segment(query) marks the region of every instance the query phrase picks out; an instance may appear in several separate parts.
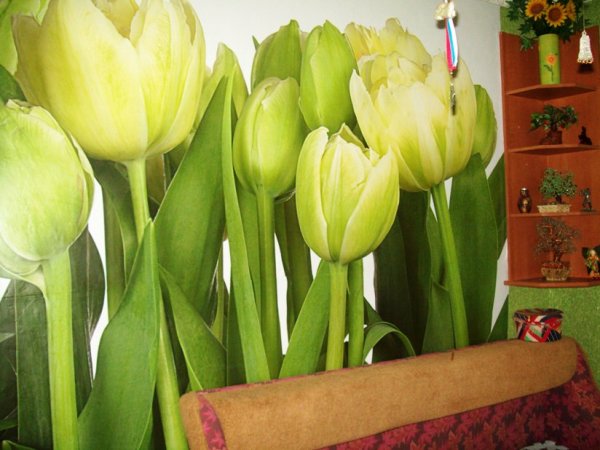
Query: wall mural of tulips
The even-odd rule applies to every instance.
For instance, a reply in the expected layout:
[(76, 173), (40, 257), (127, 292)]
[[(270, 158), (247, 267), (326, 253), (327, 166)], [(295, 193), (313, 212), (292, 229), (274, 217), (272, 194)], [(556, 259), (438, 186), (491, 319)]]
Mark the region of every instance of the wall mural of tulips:
[[(0, 42), (0, 97), (0, 275), (12, 280), (0, 303), (0, 439), (4, 449), (188, 448), (177, 405), (181, 393), (365, 364), (368, 353), (377, 361), (482, 343), (502, 336), (507, 324), (500, 319), (491, 331), (497, 261), (505, 241), (503, 160), (486, 175), (496, 141), (496, 119), (486, 89), (474, 84), (463, 60), (453, 80), (458, 101), (452, 109), (448, 93), (450, 76), (441, 55), (430, 56), (419, 39), (391, 18), (380, 31), (353, 23), (341, 31), (328, 21), (305, 34), (294, 19), (258, 43), (248, 85), (233, 51), (221, 44), (213, 67), (205, 71), (204, 35), (198, 15), (185, 0), (142, 0), (139, 6), (133, 1), (50, 0), (9, 3), (15, 47), (7, 39)], [(93, 198), (94, 178), (102, 188), (105, 235), (105, 267), (86, 227)], [(90, 340), (105, 301), (110, 319), (100, 341), (95, 376), (92, 372)], [(375, 264), (375, 307), (365, 300), (362, 259), (373, 252)], [(277, 279), (275, 266), (280, 257), (287, 280)], [(286, 301), (278, 298), (277, 283), (287, 282)], [(316, 268), (311, 264), (311, 252), (322, 260)], [(282, 342), (282, 327), (287, 327), (289, 342)], [(232, 271), (225, 274), (223, 260), (229, 259)]]

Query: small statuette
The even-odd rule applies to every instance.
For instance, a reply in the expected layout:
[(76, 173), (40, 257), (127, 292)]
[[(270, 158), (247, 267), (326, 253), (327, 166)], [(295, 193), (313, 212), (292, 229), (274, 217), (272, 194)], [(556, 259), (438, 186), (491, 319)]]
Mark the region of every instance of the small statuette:
[(520, 189), (520, 194), (517, 205), (520, 213), (530, 213), (532, 208), (532, 202), (531, 198), (529, 194), (528, 188), (524, 187)]
[(587, 270), (588, 276), (595, 279), (600, 278), (600, 259), (599, 255), (600, 249), (600, 245), (592, 248), (584, 247), (582, 248), (582, 252)]
[(580, 191), (580, 192), (583, 197), (582, 210), (582, 211), (587, 212), (591, 212), (593, 211), (592, 207), (591, 194), (590, 188), (585, 188)]
[(591, 51), (590, 38), (584, 29), (580, 39), (580, 45), (578, 57), (577, 62), (581, 64), (592, 64), (594, 59)]
[(584, 145), (592, 145), (592, 140), (587, 135), (587, 131), (585, 126), (582, 126), (581, 132), (578, 136), (579, 140), (579, 144)]

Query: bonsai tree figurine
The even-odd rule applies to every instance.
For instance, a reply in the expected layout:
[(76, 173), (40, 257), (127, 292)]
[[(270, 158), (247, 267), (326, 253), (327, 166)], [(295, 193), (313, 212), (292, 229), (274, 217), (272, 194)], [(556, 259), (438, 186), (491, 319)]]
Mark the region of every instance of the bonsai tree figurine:
[(570, 272), (570, 266), (568, 262), (561, 261), (563, 256), (576, 250), (574, 242), (579, 236), (579, 232), (565, 223), (563, 220), (550, 217), (544, 217), (536, 228), (538, 240), (535, 250), (536, 255), (551, 253), (551, 260), (547, 261), (542, 264), (542, 274), (550, 281), (562, 281), (567, 279)]
[(554, 144), (562, 144), (562, 130), (567, 128), (576, 123), (578, 119), (577, 115), (573, 107), (569, 105), (562, 107), (558, 107), (547, 103), (543, 108), (543, 112), (535, 112), (531, 114), (531, 131), (541, 127), (546, 131), (546, 135), (539, 143), (543, 145)]
[(561, 173), (561, 172), (552, 168), (546, 168), (539, 187), (539, 190), (545, 200), (550, 204), (564, 204), (563, 200), (563, 196), (574, 197), (577, 192), (577, 186), (573, 180), (574, 176), (572, 172)]

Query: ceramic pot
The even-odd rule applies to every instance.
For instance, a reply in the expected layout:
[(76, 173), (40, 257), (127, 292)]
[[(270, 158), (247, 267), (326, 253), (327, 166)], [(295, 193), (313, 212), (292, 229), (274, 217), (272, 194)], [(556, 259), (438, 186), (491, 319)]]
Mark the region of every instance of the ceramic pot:
[(546, 262), (542, 264), (541, 272), (544, 277), (547, 281), (563, 281), (567, 280), (570, 274), (570, 264), (567, 262)]

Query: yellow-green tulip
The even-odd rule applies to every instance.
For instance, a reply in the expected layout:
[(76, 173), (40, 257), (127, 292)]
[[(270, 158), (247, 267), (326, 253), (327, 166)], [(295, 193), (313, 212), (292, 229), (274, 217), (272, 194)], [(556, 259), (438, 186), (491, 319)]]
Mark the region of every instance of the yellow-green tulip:
[(257, 86), (246, 101), (236, 128), (233, 143), (233, 161), (235, 172), (242, 186), (250, 192), (266, 191), (273, 199), (289, 192), (294, 188), (297, 160), (306, 133), (303, 119), (298, 105), (299, 87), (294, 77), (283, 80), (276, 78), (268, 78)]
[(302, 51), (304, 44), (304, 35), (300, 30), (298, 22), (292, 19), (288, 25), (283, 26), (276, 32), (270, 35), (261, 42), (257, 47), (253, 62), (251, 76), (251, 85), (253, 90), (260, 83), (267, 78), (274, 77), (282, 79), (293, 77), (298, 82), (300, 82), (300, 73), (302, 58)]
[(356, 121), (349, 93), (349, 82), (352, 71), (356, 69), (356, 64), (352, 50), (343, 34), (330, 21), (321, 26), (315, 27), (308, 36), (302, 59), (300, 91), (300, 106), (305, 120), (310, 129), (315, 129), (323, 125), (331, 132), (337, 131), (344, 122), (352, 128)]
[(46, 10), (48, 0), (2, 0), (0, 3), (0, 65), (4, 67), (9, 73), (14, 74), (17, 67), (17, 54), (13, 39), (11, 25), (13, 16), (20, 14), (31, 14), (40, 22)]
[(456, 96), (456, 108), (452, 109), (450, 99), (450, 77), (443, 54), (433, 58), (430, 70), (422, 70), (420, 66), (394, 54), (385, 56), (381, 55), (359, 62), (360, 76), (354, 72), (350, 84), (351, 95), (360, 128), (369, 146), (380, 153), (394, 152), (398, 164), (400, 187), (408, 191), (420, 191), (429, 189), (463, 170), (470, 158), (477, 110), (473, 84), (466, 64), (461, 59), (457, 75), (453, 80)]
[(302, 234), (309, 247), (324, 260), (344, 265), (364, 256), (377, 248), (387, 234), (394, 220), (399, 201), (398, 174), (394, 155), (390, 152), (380, 157), (376, 152), (366, 148), (347, 126), (343, 127), (329, 138), (327, 129), (322, 127), (309, 134), (302, 148), (298, 163), (296, 189), (298, 218)]
[(0, 105), (0, 201), (0, 266), (6, 274), (16, 277), (29, 276), (38, 270), (43, 262), (65, 252), (81, 233), (87, 224), (93, 197), (93, 177), (92, 170), (84, 153), (78, 149), (50, 114), (42, 108), (10, 101), (5, 105)]
[(166, 152), (184, 140), (192, 128), (199, 102), (204, 74), (205, 54), (203, 31), (193, 8), (184, 0), (143, 0), (139, 9), (134, 0), (51, 0), (41, 25), (32, 17), (18, 15), (12, 26), (19, 59), (16, 75), (28, 100), (49, 110), (63, 127), (73, 134), (86, 152), (94, 158), (126, 162)]
[(475, 89), (477, 105), (477, 114), (474, 132), (472, 154), (480, 153), (484, 167), (488, 165), (492, 158), (496, 146), (497, 130), (497, 123), (492, 102), (488, 92), (481, 85), (474, 85)]
[(431, 57), (419, 39), (402, 27), (398, 19), (391, 18), (386, 21), (385, 27), (378, 32), (376, 29), (352, 23), (346, 27), (345, 33), (353, 49), (357, 62), (364, 56), (396, 54), (399, 57), (405, 58), (412, 61), (419, 66), (423, 68), (431, 66)]

